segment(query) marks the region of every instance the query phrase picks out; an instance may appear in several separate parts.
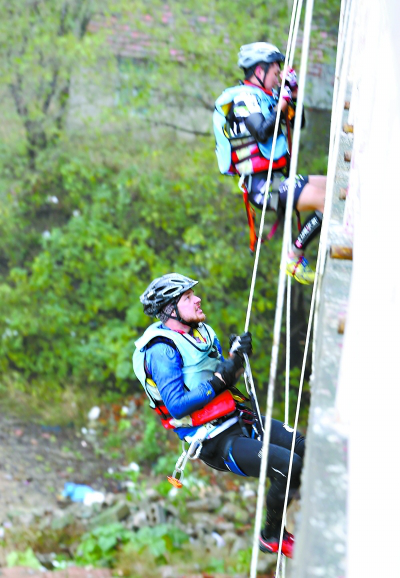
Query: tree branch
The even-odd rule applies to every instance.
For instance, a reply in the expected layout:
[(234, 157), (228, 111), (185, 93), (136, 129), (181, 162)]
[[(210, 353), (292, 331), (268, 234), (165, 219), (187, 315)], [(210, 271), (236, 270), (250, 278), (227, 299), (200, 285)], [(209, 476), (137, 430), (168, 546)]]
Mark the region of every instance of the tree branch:
[(21, 88), (22, 84), (22, 80), (21, 76), (17, 72), (16, 77), (16, 83), (9, 84), (10, 91), (12, 96), (18, 113), (20, 117), (25, 117), (27, 114), (27, 108), (23, 101)]
[(211, 136), (211, 134), (209, 131), (205, 132), (194, 130), (189, 129), (175, 125), (176, 124), (160, 121), (154, 123), (156, 127), (157, 126), (165, 126), (170, 127), (182, 132), (198, 136)]

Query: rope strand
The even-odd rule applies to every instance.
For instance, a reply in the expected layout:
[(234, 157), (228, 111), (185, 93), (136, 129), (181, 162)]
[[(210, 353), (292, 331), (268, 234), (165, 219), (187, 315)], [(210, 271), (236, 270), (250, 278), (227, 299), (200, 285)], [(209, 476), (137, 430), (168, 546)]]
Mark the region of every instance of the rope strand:
[[(267, 408), (264, 426), (264, 434), (260, 468), (257, 503), (255, 521), (250, 576), (250, 578), (256, 578), (258, 557), (259, 550), (258, 545), (263, 507), (264, 493), (265, 486), (268, 455), (268, 443), (270, 434), (274, 389), (274, 378), (272, 384), (270, 379), (267, 396)], [(246, 332), (249, 326), (252, 304), (260, 251), (261, 247), (261, 241), (264, 224), (268, 193), (271, 179), (272, 169), (272, 163), (270, 163), (265, 187), (265, 191), (261, 218), (251, 285), (245, 327)], [(288, 41), (284, 66), (284, 71), (279, 98), (277, 114), (273, 138), (271, 154), (271, 160), (274, 156), (275, 148), (280, 119), (282, 94), (285, 83), (287, 69), (288, 57), (291, 45), (295, 41), (293, 34), (296, 11), (298, 4), (298, 0), (296, 0), (293, 5)], [(278, 298), (282, 302), (285, 288), (286, 274), (282, 276), (282, 271), (280, 271), (278, 290)], [(277, 332), (277, 320), (275, 316), (275, 321), (273, 347), (273, 351), (279, 347), (280, 330)], [(277, 356), (272, 353), (271, 360), (272, 373), (276, 375)], [(282, 244), (282, 256), (284, 253), (286, 245)]]
[(279, 567), (284, 529), (284, 521), (286, 516), (296, 437), (304, 378), (312, 325), (316, 317), (314, 313), (321, 286), (322, 274), (326, 258), (328, 230), (329, 225), (327, 218), (331, 213), (333, 194), (333, 187), (338, 154), (346, 84), (350, 58), (350, 50), (355, 12), (355, 3), (349, 2), (351, 8), (345, 22), (346, 34), (342, 35), (342, 40), (346, 39), (346, 44), (341, 65), (340, 75), (335, 82), (338, 86), (334, 93), (337, 97), (335, 104), (336, 119), (332, 119), (331, 127), (332, 131), (330, 141), (333, 146), (329, 151), (327, 189), (324, 213), (325, 217), (323, 223), (319, 245), (316, 269), (316, 275), (313, 288), (304, 354), (294, 423), (287, 481), (284, 504), (276, 572), (276, 578), (279, 578)]

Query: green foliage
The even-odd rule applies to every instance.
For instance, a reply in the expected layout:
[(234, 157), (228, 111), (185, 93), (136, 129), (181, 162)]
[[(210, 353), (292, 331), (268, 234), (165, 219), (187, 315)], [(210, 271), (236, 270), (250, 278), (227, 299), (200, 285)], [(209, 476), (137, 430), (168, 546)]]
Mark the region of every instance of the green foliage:
[(164, 455), (166, 445), (164, 433), (160, 427), (160, 420), (153, 410), (152, 411), (147, 404), (143, 409), (143, 414), (145, 421), (144, 431), (141, 432), (141, 437), (130, 450), (129, 455), (131, 459), (143, 462), (154, 463), (159, 457)]
[(111, 564), (115, 558), (116, 550), (121, 544), (125, 544), (134, 538), (134, 533), (126, 529), (121, 523), (114, 523), (104, 526), (98, 527), (83, 536), (76, 553), (76, 561), (82, 565), (93, 564), (107, 566)]
[(115, 563), (117, 552), (123, 548), (125, 554), (131, 554), (143, 556), (150, 556), (156, 564), (164, 563), (169, 555), (179, 550), (184, 543), (188, 541), (188, 536), (176, 527), (166, 524), (153, 527), (144, 527), (135, 532), (128, 530), (120, 523), (115, 523), (99, 527), (84, 535), (78, 547), (75, 559), (78, 563), (84, 565), (89, 564), (107, 566), (111, 566)]
[(244, 550), (241, 550), (238, 552), (237, 561), (233, 569), (237, 571), (238, 572), (247, 572), (249, 568), (251, 566), (252, 552), (252, 548), (248, 548)]
[[(214, 99), (223, 87), (236, 82), (241, 73), (236, 64), (237, 46), (255, 39), (267, 39), (283, 47), (289, 22), (288, 6), (275, 0), (267, 5), (253, 2), (171, 2), (167, 5), (157, 0), (135, 3), (82, 0), (2, 2), (5, 16), (0, 24), (0, 92), (4, 97), (7, 120), (0, 152), (0, 369), (5, 390), (31, 391), (34, 397), (60, 399), (59, 389), (127, 392), (139, 387), (130, 366), (134, 343), (150, 320), (143, 315), (138, 298), (151, 279), (173, 269), (202, 280), (199, 288), (205, 310), (226, 351), (229, 334), (243, 330), (254, 257), (249, 256), (246, 219), (235, 180), (217, 174), (211, 119)], [(279, 234), (262, 249), (250, 322), (254, 340), (253, 370), (260, 393), (265, 392), (268, 379), (277, 278), (281, 242)], [(150, 49), (129, 59), (115, 58), (107, 30), (121, 35), (120, 23), (137, 32)], [(145, 442), (137, 447), (144, 459), (156, 461), (161, 456), (148, 449), (155, 446)], [(156, 425), (149, 417), (144, 439), (156, 438)], [(317, 14), (325, 14), (325, 7), (316, 6)], [(81, 99), (86, 105), (77, 113)], [(335, 15), (333, 1), (328, 4)]]
[[(179, 445), (171, 451), (166, 452), (159, 456), (155, 464), (152, 469), (154, 474), (165, 474), (170, 472), (172, 473), (175, 467), (176, 462), (179, 455)], [(171, 490), (170, 485), (168, 482), (169, 489), (166, 485), (165, 488), (167, 490)], [(186, 471), (190, 471), (191, 467), (188, 467)]]
[(189, 538), (184, 532), (172, 525), (168, 524), (162, 524), (152, 528), (148, 527), (144, 527), (138, 530), (131, 538), (128, 548), (130, 551), (142, 554), (147, 553), (160, 561), (165, 561), (168, 552), (172, 553), (180, 549), (184, 543), (188, 542)]
[[(174, 269), (202, 279), (202, 289), (209, 303), (210, 317), (225, 336), (244, 323), (244, 309), (242, 304), (246, 298), (248, 269), (253, 263), (243, 247), (244, 239), (238, 233), (237, 223), (242, 227), (242, 207), (226, 187), (220, 186), (215, 190), (214, 178), (196, 161), (201, 153), (207, 160), (211, 155), (200, 141), (188, 152), (179, 145), (175, 146), (174, 154), (179, 153), (184, 164), (175, 166), (168, 177), (162, 175), (158, 163), (153, 161), (154, 151), (144, 157), (150, 171), (144, 181), (136, 165), (118, 172), (102, 167), (92, 167), (90, 179), (84, 171), (86, 202), (81, 198), (75, 212), (63, 227), (54, 227), (41, 242), (42, 248), (32, 262), (10, 270), (9, 281), (0, 286), (1, 306), (0, 332), (3, 336), (0, 346), (0, 361), (3, 371), (16, 370), (35, 383), (46, 377), (47, 383), (95, 383), (111, 387), (116, 385), (123, 390), (133, 384), (130, 360), (136, 336), (148, 323), (135, 296), (139, 295), (152, 277)], [(271, 317), (274, 306), (273, 289), (275, 283), (273, 271), (268, 269), (261, 295), (255, 302), (257, 315), (266, 311)], [(167, 151), (158, 151), (169, 164)], [(218, 194), (218, 211), (214, 210)], [(63, 171), (69, 175), (68, 164)]]
[(107, 36), (103, 33), (90, 34), (90, 24), (96, 13), (101, 12), (107, 19), (107, 12), (111, 7), (116, 10), (123, 10), (123, 3), (100, 0), (93, 2), (89, 0), (54, 0), (50, 3), (43, 0), (32, 2), (28, 0), (0, 0), (3, 16), (0, 26), (0, 75), (1, 85), (7, 89), (16, 114), (15, 124), (22, 133), (20, 142), (21, 150), (25, 150), (30, 169), (36, 169), (38, 158), (41, 152), (52, 147), (61, 136), (64, 130), (69, 108), (74, 72), (87, 70), (94, 66), (100, 55), (103, 57), (103, 66), (107, 55), (103, 48)]
[(7, 567), (9, 568), (17, 566), (21, 566), (38, 570), (42, 570), (42, 566), (31, 548), (27, 548), (24, 552), (18, 551), (13, 551), (8, 554), (6, 558)]

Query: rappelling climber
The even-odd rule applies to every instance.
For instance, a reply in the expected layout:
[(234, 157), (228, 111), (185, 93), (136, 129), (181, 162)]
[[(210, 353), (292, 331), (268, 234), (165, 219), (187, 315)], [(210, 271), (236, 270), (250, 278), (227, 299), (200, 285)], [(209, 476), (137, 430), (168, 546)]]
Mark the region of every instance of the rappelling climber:
[[(286, 59), (276, 46), (265, 42), (257, 42), (241, 46), (238, 56), (238, 66), (243, 69), (245, 80), (238, 85), (225, 90), (216, 101), (213, 119), (218, 163), (221, 173), (231, 175), (239, 175), (243, 178), (250, 203), (260, 210), (263, 206), (265, 190), (271, 157), (272, 142), (278, 106), (279, 95), (276, 89), (280, 82), (281, 64)], [(296, 212), (313, 211), (303, 225), (288, 255), (286, 266), (286, 272), (302, 284), (312, 283), (315, 275), (304, 255), (305, 248), (321, 229), (325, 199), (326, 177), (297, 175), (295, 180), (294, 199), (293, 206)], [(278, 132), (273, 162), (273, 169), (267, 203), (267, 209), (280, 213), (284, 212), (287, 200), (289, 181), (287, 177), (289, 157), (287, 138), (280, 125)], [(295, 70), (288, 69), (282, 97), (282, 122), (286, 121), (288, 127), (292, 126), (296, 107), (297, 89), (297, 80)], [(249, 223), (251, 218), (248, 211)]]
[[(160, 320), (151, 325), (137, 341), (133, 359), (134, 370), (150, 401), (150, 405), (159, 415), (164, 426), (175, 431), (180, 439), (192, 443), (197, 440), (201, 449), (198, 457), (207, 465), (217, 470), (228, 471), (241, 476), (259, 477), (263, 443), (255, 427), (255, 413), (242, 402), (249, 400), (234, 386), (243, 370), (244, 354), (252, 355), (252, 336), (248, 331), (239, 336), (231, 336), (235, 351), (227, 359), (223, 358), (220, 343), (213, 329), (205, 323), (206, 316), (201, 307), (201, 299), (195, 293), (193, 289), (198, 282), (180, 274), (170, 273), (154, 279), (140, 297), (145, 313)], [(259, 539), (260, 549), (264, 552), (277, 552), (279, 543), (292, 437), (292, 430), (277, 420), (272, 420), (270, 437), (267, 474), (271, 482), (267, 497), (267, 512), (266, 523)], [(304, 437), (297, 433), (290, 488), (289, 500), (299, 487), (304, 451)], [(282, 547), (283, 554), (291, 558), (294, 545), (294, 536), (285, 530)]]

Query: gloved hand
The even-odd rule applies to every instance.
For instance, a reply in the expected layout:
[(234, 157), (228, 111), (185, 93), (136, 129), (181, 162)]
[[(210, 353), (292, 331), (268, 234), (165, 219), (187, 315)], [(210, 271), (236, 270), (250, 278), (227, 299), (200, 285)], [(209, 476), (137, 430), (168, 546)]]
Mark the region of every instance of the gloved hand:
[(282, 97), (286, 102), (290, 103), (292, 100), (292, 92), (288, 86), (284, 86), (282, 90)]
[(228, 386), (217, 375), (214, 375), (212, 379), (211, 378), (210, 383), (214, 391), (216, 397), (218, 395), (227, 389), (228, 389)]
[(229, 339), (230, 349), (230, 354), (236, 354), (242, 357), (245, 352), (249, 357), (252, 353), (252, 335), (249, 331), (244, 333), (239, 336), (232, 334)]
[[(294, 69), (292, 68), (288, 68), (286, 72), (286, 74), (285, 85), (289, 86), (292, 91), (297, 89), (298, 88), (297, 75)], [(280, 75), (281, 79), (282, 80), (284, 76), (284, 71), (282, 71)]]
[(238, 355), (234, 355), (227, 360), (221, 362), (217, 365), (214, 376), (210, 381), (216, 395), (227, 389), (234, 386), (238, 379), (240, 374), (239, 372), (243, 367), (243, 359)]

